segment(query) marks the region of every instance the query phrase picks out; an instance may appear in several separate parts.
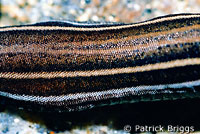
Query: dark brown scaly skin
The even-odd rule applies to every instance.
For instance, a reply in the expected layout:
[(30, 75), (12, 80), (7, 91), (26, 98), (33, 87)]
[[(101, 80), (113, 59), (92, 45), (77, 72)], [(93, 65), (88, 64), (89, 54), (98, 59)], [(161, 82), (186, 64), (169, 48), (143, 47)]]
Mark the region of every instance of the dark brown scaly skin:
[[(122, 103), (130, 103), (138, 101), (147, 101), (155, 96), (159, 96), (159, 100), (184, 98), (188, 96), (199, 97), (198, 92), (200, 84), (198, 80), (200, 79), (200, 14), (181, 14), (161, 17), (137, 24), (121, 24), (81, 25), (58, 22), (49, 22), (32, 25), (0, 28), (0, 95), (9, 100), (20, 104), (31, 104), (48, 107), (58, 107), (66, 109), (70, 111), (91, 108), (95, 106), (108, 105)], [(64, 96), (70, 98), (60, 101), (56, 101), (56, 98), (52, 97), (55, 101), (49, 100), (41, 101), (44, 97), (55, 96), (59, 98)], [(130, 67), (133, 70), (138, 67), (144, 71), (122, 72)], [(88, 74), (93, 73), (93, 71), (98, 71), (94, 76), (80, 74), (76, 76), (77, 73), (82, 72)], [(161, 85), (166, 86), (159, 89), (154, 89), (154, 85)], [(96, 93), (94, 96), (87, 97), (85, 93), (91, 94)], [(42, 98), (38, 100), (31, 99), (31, 96)], [(106, 70), (109, 73), (103, 75), (99, 73)], [(14, 77), (14, 73), (22, 75), (22, 77)], [(60, 72), (65, 73), (65, 76), (57, 76)], [(23, 100), (24, 95), (30, 97), (30, 99)], [(80, 93), (84, 97), (75, 99), (72, 97), (79, 97)], [(192, 82), (187, 86), (180, 83)], [(117, 69), (122, 69), (112, 74), (111, 72)], [(46, 77), (41, 76), (43, 73), (47, 73)], [(150, 65), (148, 69), (144, 69), (146, 65)], [(72, 71), (75, 75), (71, 76), (69, 75)], [(172, 88), (169, 85), (178, 84)], [(149, 86), (149, 88), (143, 88), (143, 86)], [(141, 87), (140, 89), (136, 91), (137, 87)], [(125, 91), (127, 88), (132, 90)], [(153, 69), (154, 64), (157, 67)], [(172, 97), (164, 97), (168, 95)]]

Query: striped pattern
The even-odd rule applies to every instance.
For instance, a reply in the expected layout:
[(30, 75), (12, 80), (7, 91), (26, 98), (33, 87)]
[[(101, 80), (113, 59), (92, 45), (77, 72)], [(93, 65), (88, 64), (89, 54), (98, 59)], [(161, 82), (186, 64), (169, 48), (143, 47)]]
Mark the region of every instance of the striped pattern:
[(160, 63), (144, 65), (145, 66), (129, 67), (125, 68), (107, 69), (98, 70), (86, 71), (77, 71), (59, 72), (35, 72), (27, 73), (4, 72), (0, 73), (0, 78), (13, 79), (40, 79), (38, 78), (47, 79), (56, 78), (75, 77), (84, 77), (101, 76), (112, 75), (130, 73), (143, 72), (148, 71), (164, 69), (179, 67), (193, 65), (199, 65), (200, 63), (200, 58), (192, 58), (190, 59), (178, 60)]
[[(0, 28), (0, 95), (10, 98), (23, 101), (28, 101), (50, 106), (59, 106), (71, 109), (79, 109), (87, 108), (104, 104), (117, 103), (116, 99), (119, 98), (125, 103), (127, 98), (132, 98), (127, 102), (134, 102), (134, 97), (143, 94), (159, 94), (184, 93), (190, 91), (198, 90), (200, 75), (200, 14), (181, 14), (166, 16), (135, 24), (83, 24), (60, 22), (53, 22), (39, 23), (32, 25), (5, 27)], [(188, 82), (193, 84), (185, 86)]]

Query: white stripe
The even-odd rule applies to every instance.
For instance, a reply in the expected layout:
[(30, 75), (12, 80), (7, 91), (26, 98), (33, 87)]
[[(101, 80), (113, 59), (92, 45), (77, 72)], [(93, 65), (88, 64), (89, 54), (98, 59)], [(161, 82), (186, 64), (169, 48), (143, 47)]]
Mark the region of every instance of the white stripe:
[[(6, 92), (0, 91), (0, 95), (3, 96), (17, 100), (29, 101), (36, 102), (48, 103), (49, 102), (57, 102), (70, 101), (77, 100), (81, 102), (91, 101), (95, 101), (104, 99), (115, 98), (131, 95), (138, 95), (152, 93), (156, 94), (160, 92), (157, 91), (160, 90), (166, 93), (173, 93), (173, 91), (171, 90), (165, 90), (169, 88), (172, 89), (191, 88), (191, 91), (193, 86), (200, 86), (200, 80), (196, 80), (196, 81), (185, 82), (181, 83), (170, 84), (154, 85), (147, 85), (132, 87), (129, 88), (113, 89), (105, 91), (94, 92), (80, 93), (71, 94), (58, 96), (51, 96), (45, 97), (41, 96), (21, 95), (13, 94)], [(185, 91), (179, 91), (181, 92), (177, 92), (177, 93), (181, 93)], [(88, 99), (89, 97), (89, 101)]]
[(80, 31), (96, 31), (109, 30), (120, 29), (134, 27), (141, 26), (145, 25), (152, 24), (165, 21), (169, 20), (182, 19), (191, 18), (195, 18), (200, 17), (200, 15), (195, 14), (193, 15), (186, 15), (174, 16), (163, 18), (152, 20), (144, 22), (133, 24), (117, 26), (105, 27), (93, 28), (89, 28), (79, 27), (81, 28), (75, 27), (68, 27), (52, 26), (30, 26), (18, 27), (14, 27), (2, 28), (1, 27), (0, 32), (8, 31), (19, 30), (63, 30)]

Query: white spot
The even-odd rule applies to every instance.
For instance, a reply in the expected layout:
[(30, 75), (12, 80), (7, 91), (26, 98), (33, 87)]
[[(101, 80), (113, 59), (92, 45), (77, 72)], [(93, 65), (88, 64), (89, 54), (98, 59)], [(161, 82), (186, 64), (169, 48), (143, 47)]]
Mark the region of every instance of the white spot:
[(18, 123), (20, 121), (19, 118), (15, 118), (14, 121), (16, 123)]

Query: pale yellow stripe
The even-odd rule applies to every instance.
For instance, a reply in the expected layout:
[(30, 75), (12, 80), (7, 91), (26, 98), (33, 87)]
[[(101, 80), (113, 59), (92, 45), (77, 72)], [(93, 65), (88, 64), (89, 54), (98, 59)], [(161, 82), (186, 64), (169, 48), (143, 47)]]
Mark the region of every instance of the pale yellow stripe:
[(120, 29), (134, 27), (141, 26), (145, 25), (152, 24), (159, 22), (163, 22), (164, 21), (180, 19), (189, 18), (195, 18), (200, 17), (200, 15), (199, 14), (196, 14), (192, 15), (183, 15), (167, 17), (162, 18), (149, 21), (145, 22), (138, 23), (134, 24), (118, 26), (105, 27), (93, 28), (87, 28), (81, 27), (83, 28), (73, 27), (68, 27), (52, 26), (30, 26), (18, 27), (14, 27), (2, 28), (1, 27), (0, 32), (2, 31), (6, 31), (21, 30), (64, 30), (81, 31), (94, 31), (111, 30)]
[(62, 77), (60, 78), (71, 77), (80, 77), (101, 76), (118, 74), (129, 73), (143, 72), (148, 71), (164, 69), (172, 68), (177, 67), (182, 67), (188, 65), (199, 65), (200, 63), (200, 58), (192, 58), (190, 59), (184, 59), (171, 61), (153, 64), (151, 64), (140, 66), (123, 68), (107, 69), (96, 70), (90, 71), (76, 71), (52, 72), (29, 72), (25, 73), (9, 72), (1, 72), (0, 74), (0, 78), (17, 79), (31, 79), (44, 78), (48, 79), (53, 78), (57, 78)]
[[(193, 29), (193, 30), (200, 29), (200, 25), (193, 25), (195, 26), (184, 27), (176, 29), (173, 29), (169, 31), (160, 32), (156, 33), (150, 33), (137, 36), (130, 36), (125, 39), (113, 39), (102, 41), (92, 41), (82, 42), (85, 45), (100, 44), (106, 43), (110, 42), (115, 43), (121, 42), (121, 44), (125, 43), (127, 41), (134, 40), (138, 38), (150, 38), (155, 36), (162, 35), (164, 38), (160, 41), (151, 42), (147, 44), (146, 43), (138, 45), (134, 45), (133, 43), (129, 43), (129, 45), (125, 45), (118, 47), (104, 50), (106, 49), (92, 50), (94, 49), (88, 50), (76, 50), (78, 49), (70, 50), (64, 50), (66, 49), (59, 50), (55, 50), (51, 49), (52, 45), (53, 44), (47, 45), (35, 45), (35, 48), (33, 44), (29, 47), (24, 47), (24, 45), (20, 45), (16, 47), (10, 46), (1, 46), (0, 53), (0, 54), (9, 53), (19, 53), (17, 52), (24, 53), (36, 53), (41, 52), (39, 53), (56, 54), (81, 54), (85, 55), (90, 54), (90, 55), (95, 54), (100, 54), (104, 55), (112, 53), (112, 52), (119, 53), (123, 51), (130, 51), (148, 48), (152, 47), (156, 48), (163, 45), (163, 44), (167, 44), (171, 45), (179, 43), (185, 43), (185, 42), (189, 43), (196, 42), (200, 41), (200, 35), (196, 33), (197, 34), (193, 33), (195, 35), (189, 36), (191, 33), (190, 34), (189, 32), (187, 36), (178, 36), (174, 39), (170, 40), (166, 39), (168, 38), (167, 34), (182, 32)], [(56, 46), (61, 47), (67, 46), (65, 45), (70, 43), (67, 42), (65, 43), (61, 43)], [(76, 43), (77, 46), (81, 44), (81, 42), (78, 43), (77, 42), (73, 42), (71, 43)]]

